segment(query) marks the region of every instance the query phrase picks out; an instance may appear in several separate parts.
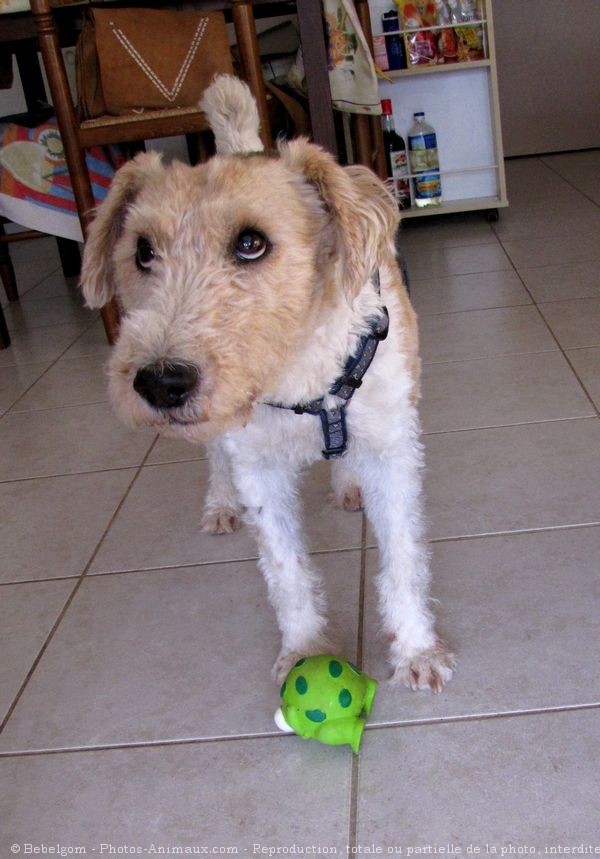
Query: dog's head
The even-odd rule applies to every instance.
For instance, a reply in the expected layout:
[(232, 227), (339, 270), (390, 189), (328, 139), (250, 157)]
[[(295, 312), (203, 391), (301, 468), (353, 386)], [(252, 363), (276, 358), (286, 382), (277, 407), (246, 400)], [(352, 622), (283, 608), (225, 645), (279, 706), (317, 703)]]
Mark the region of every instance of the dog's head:
[(92, 225), (84, 253), (82, 284), (88, 306), (100, 307), (115, 295), (124, 310), (119, 337), (110, 363), (110, 393), (117, 412), (129, 425), (151, 425), (194, 440), (208, 440), (228, 427), (247, 421), (254, 403), (264, 397), (290, 365), (298, 345), (325, 305), (354, 299), (390, 248), (397, 224), (397, 206), (381, 182), (364, 167), (340, 168), (329, 154), (303, 140), (280, 145), (277, 153), (246, 152), (258, 139), (258, 118), (252, 97), (243, 83), (222, 76), (212, 85), (202, 105), (216, 133), (218, 151), (229, 151), (193, 168), (178, 162), (166, 167), (157, 154), (142, 154), (120, 169)]

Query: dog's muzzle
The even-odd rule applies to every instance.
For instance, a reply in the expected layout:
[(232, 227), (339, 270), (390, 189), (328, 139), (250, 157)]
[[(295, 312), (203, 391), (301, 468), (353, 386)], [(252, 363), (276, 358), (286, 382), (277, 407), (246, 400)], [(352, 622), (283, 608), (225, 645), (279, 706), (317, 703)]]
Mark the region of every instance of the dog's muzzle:
[(154, 408), (169, 409), (180, 407), (186, 403), (196, 388), (200, 377), (198, 369), (193, 365), (181, 362), (158, 362), (138, 369), (133, 384), (134, 390)]

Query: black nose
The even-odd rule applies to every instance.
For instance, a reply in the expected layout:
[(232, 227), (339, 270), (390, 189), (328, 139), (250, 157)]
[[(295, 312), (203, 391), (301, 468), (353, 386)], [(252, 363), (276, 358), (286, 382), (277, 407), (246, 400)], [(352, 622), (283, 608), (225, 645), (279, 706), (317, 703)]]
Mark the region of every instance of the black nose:
[(152, 406), (158, 408), (174, 408), (183, 405), (189, 398), (199, 380), (199, 371), (192, 365), (185, 363), (160, 362), (155, 364), (145, 366), (137, 371), (133, 384), (134, 390)]

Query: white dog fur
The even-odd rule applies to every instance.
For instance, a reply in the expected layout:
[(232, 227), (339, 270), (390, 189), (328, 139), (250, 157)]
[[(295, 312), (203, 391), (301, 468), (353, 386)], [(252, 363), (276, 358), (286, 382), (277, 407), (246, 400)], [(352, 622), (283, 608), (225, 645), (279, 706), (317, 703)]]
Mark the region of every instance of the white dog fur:
[[(323, 441), (319, 418), (267, 406), (266, 401), (291, 405), (321, 397), (338, 376), (372, 318), (388, 306), (391, 328), (347, 409), (349, 441), (347, 456), (334, 464), (333, 483), (337, 502), (354, 510), (363, 502), (380, 546), (379, 605), (392, 668), (392, 682), (439, 692), (452, 673), (454, 658), (436, 637), (428, 596), (429, 572), (421, 505), (422, 449), (417, 405), (419, 385), (416, 324), (394, 256), (397, 207), (382, 183), (363, 167), (340, 168), (325, 152), (303, 140), (281, 145), (277, 154), (251, 154), (261, 149), (257, 109), (248, 88), (235, 78), (220, 76), (207, 91), (201, 104), (216, 135), (218, 156), (194, 168), (179, 164), (165, 167), (155, 155), (139, 156), (119, 171), (107, 200), (99, 209), (86, 246), (82, 279), (88, 305), (98, 307), (116, 293), (123, 308), (121, 331), (110, 364), (110, 392), (117, 413), (131, 426), (153, 426), (171, 435), (210, 443), (210, 482), (203, 525), (210, 531), (234, 530), (241, 514), (256, 532), (262, 569), (282, 635), (282, 648), (272, 671), (278, 683), (300, 656), (329, 651), (325, 596), (301, 531), (297, 485), (302, 469), (320, 459)], [(175, 410), (154, 408), (132, 388), (136, 373), (146, 365), (180, 358), (200, 369), (200, 381), (190, 400)], [(231, 258), (231, 236), (246, 226), (258, 227), (269, 238), (271, 251), (257, 262), (241, 264)], [(147, 267), (134, 263), (141, 235), (152, 245), (153, 255)], [(380, 270), (381, 296), (373, 286), (373, 275)]]

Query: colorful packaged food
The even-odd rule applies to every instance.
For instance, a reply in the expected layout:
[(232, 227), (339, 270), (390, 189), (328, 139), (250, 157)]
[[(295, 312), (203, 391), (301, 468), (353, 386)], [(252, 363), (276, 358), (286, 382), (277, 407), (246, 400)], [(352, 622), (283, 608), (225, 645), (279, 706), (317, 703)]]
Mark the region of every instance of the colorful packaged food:
[(407, 59), (409, 64), (415, 65), (420, 64), (431, 64), (437, 62), (438, 56), (435, 31), (427, 30), (416, 32), (409, 32), (437, 25), (437, 11), (434, 2), (425, 2), (425, 0), (396, 0), (404, 29), (408, 55)]

